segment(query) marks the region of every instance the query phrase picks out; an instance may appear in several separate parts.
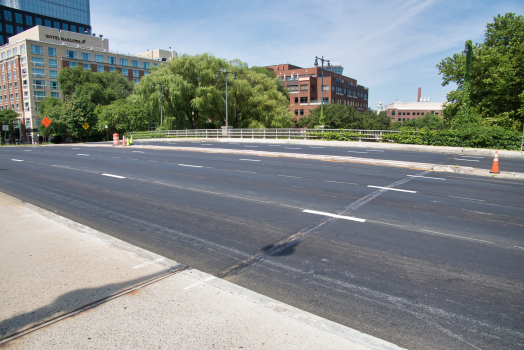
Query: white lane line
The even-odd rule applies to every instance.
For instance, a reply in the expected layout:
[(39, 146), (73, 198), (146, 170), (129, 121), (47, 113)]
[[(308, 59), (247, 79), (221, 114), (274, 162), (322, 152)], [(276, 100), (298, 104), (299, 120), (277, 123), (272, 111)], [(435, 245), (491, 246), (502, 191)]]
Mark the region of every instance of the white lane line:
[(265, 203), (271, 203), (273, 202), (267, 201), (263, 201), (249, 198), (237, 196), (231, 195), (227, 195), (230, 197), (242, 199), (247, 200), (258, 202)]
[(385, 151), (379, 150), (365, 150), (368, 152), (383, 152)]
[(279, 147), (282, 145), (267, 145), (270, 147)]
[(256, 172), (250, 171), (236, 170), (234, 170), (238, 172), (253, 173), (258, 173)]
[(102, 174), (100, 175), (105, 176), (112, 177), (122, 179), (126, 178), (126, 177), (110, 174)]
[(462, 239), (476, 241), (486, 243), (495, 244), (494, 242), (482, 240), (471, 238), (455, 235), (438, 232), (427, 230), (422, 229), (419, 231), (427, 232), (439, 235), (448, 236), (457, 238)]
[(453, 158), (456, 160), (464, 161), (479, 162), (479, 160), (462, 159), (458, 158)]
[(243, 147), (259, 147), (257, 146), (252, 146), (246, 145)]
[(290, 149), (302, 149), (300, 148), (286, 147), (285, 147), (283, 148)]
[(354, 183), (345, 182), (335, 181), (327, 181), (326, 179), (326, 182), (330, 183), (334, 183), (347, 184), (358, 185), (360, 184)]
[(348, 151), (348, 153), (367, 153), (367, 152), (353, 151)]
[(308, 148), (326, 148), (324, 147), (319, 147), (311, 146)]
[(406, 175), (409, 177), (414, 177), (423, 178), (432, 179), (443, 180), (447, 180), (444, 178), (428, 177), (424, 176), (412, 175)]
[(303, 212), (308, 213), (326, 216), (342, 219), (360, 222), (364, 222), (367, 220), (358, 218), (353, 217), (345, 216), (338, 215), (325, 212), (324, 212), (309, 210), (305, 209), (307, 210), (303, 210)]
[(146, 262), (133, 267), (133, 269), (136, 269), (150, 265), (155, 263), (164, 260), (164, 258), (158, 258), (151, 261)]
[(485, 157), (473, 156), (467, 156), (465, 155), (460, 157), (467, 158), (465, 157), (470, 158), (483, 158)]
[(257, 162), (262, 160), (260, 160), (246, 159), (239, 159), (242, 161), (256, 161)]
[(298, 207), (289, 205), (281, 204), (279, 204), (279, 205), (292, 208), (303, 210), (307, 210), (304, 208)]
[(89, 156), (89, 154), (78, 154), (76, 155), (83, 156)]
[(450, 196), (448, 196), (452, 198), (463, 199), (467, 200), (480, 201), (484, 201), (486, 200), (474, 199), (462, 197)]
[(367, 220), (368, 222), (372, 222), (386, 225), (398, 227), (404, 228), (404, 226), (393, 224), (377, 221), (371, 220)]
[(524, 247), (516, 246), (513, 247), (517, 248), (524, 249)]
[(200, 192), (210, 193), (212, 194), (221, 195), (221, 193), (210, 191), (204, 190), (193, 188), (187, 187), (188, 190), (192, 190)]
[(216, 277), (212, 276), (214, 277), (211, 277), (202, 281), (196, 283), (190, 286), (184, 288), (184, 290), (186, 290), (194, 287), (204, 282), (207, 282), (216, 278)]
[(297, 178), (301, 178), (303, 177), (292, 176), (282, 175), (278, 175), (276, 176), (282, 177)]
[(134, 153), (144, 153), (146, 152), (140, 151), (131, 151)]
[(406, 190), (393, 188), (384, 187), (368, 185), (367, 187), (376, 188), (384, 189), (387, 190), (391, 190), (404, 192), (413, 193), (417, 193), (417, 191)]
[[(202, 168), (203, 166), (190, 165), (184, 164), (177, 164), (180, 166), (191, 167), (198, 168)], [(170, 163), (168, 164), (172, 164), (174, 163)]]
[(23, 162), (23, 160), (15, 159), (11, 159), (12, 161)]
[(31, 152), (33, 150), (23, 150), (26, 151)]
[(127, 158), (125, 159), (132, 160), (139, 160), (137, 159)]

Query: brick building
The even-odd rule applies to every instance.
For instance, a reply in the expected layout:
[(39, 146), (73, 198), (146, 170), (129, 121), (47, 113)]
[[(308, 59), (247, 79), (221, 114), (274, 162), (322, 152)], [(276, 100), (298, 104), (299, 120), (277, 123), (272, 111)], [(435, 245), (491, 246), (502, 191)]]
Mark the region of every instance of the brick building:
[(295, 121), (305, 116), (309, 115), (310, 111), (321, 105), (321, 96), (323, 91), (324, 105), (335, 103), (339, 103), (348, 106), (354, 106), (357, 110), (364, 111), (368, 106), (368, 88), (357, 84), (357, 80), (328, 70), (324, 67), (324, 76), (322, 85), (322, 67), (303, 68), (288, 64), (282, 64), (265, 67), (277, 75), (284, 86), (290, 93), (290, 98), (289, 109), (295, 116)]
[(427, 114), (434, 114), (442, 117), (443, 102), (430, 102), (430, 98), (425, 97), (421, 97), (421, 88), (418, 88), (418, 93), (417, 102), (401, 102), (397, 101), (391, 104), (386, 105), (385, 109), (387, 116), (391, 118), (391, 122), (404, 121), (423, 117)]

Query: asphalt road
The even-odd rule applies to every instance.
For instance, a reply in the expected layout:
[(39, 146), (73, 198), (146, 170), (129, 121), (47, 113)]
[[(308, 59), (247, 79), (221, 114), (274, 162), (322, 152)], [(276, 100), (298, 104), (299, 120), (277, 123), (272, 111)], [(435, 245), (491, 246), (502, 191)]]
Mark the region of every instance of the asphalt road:
[[(145, 141), (137, 140), (133, 143), (137, 145), (150, 145), (180, 147), (192, 147), (236, 149), (273, 152), (302, 153), (321, 155), (347, 156), (363, 158), (381, 159), (427, 163), (441, 163), (447, 165), (455, 165), (471, 167), (483, 169), (491, 169), (493, 164), (493, 157), (437, 153), (414, 151), (401, 151), (386, 149), (373, 149), (342, 147), (283, 144), (242, 143), (234, 142), (214, 142), (213, 140), (201, 142), (185, 142)], [(499, 166), (501, 171), (520, 172), (524, 172), (524, 159), (506, 158), (499, 157)]]
[(524, 345), (524, 182), (369, 165), (236, 155), (123, 148), (62, 147), (0, 148), (0, 191), (193, 267), (226, 279), (255, 291), (353, 328), (410, 349), (522, 349)]

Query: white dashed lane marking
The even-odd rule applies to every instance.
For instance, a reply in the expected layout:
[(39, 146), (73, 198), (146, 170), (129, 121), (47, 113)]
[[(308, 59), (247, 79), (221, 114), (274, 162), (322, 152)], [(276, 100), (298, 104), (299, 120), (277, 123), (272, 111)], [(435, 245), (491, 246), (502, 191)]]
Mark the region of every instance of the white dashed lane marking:
[(115, 177), (113, 178), (125, 179), (126, 177), (116, 175), (110, 174), (101, 174), (102, 176)]
[(369, 185), (366, 187), (377, 188), (386, 190), (390, 190), (404, 192), (413, 193), (417, 193), (417, 191), (406, 190), (393, 188), (385, 187), (375, 186)]
[(326, 216), (331, 217), (348, 220), (360, 222), (364, 222), (367, 220), (354, 217), (344, 216), (339, 215), (330, 213), (317, 211), (309, 210), (305, 209), (307, 210), (303, 210), (303, 212), (308, 213)]

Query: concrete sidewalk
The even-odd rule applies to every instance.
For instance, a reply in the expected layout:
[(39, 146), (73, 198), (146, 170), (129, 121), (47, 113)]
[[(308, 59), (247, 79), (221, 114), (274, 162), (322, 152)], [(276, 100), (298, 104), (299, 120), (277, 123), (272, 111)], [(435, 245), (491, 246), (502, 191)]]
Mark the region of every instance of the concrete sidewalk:
[(271, 349), (275, 348), (298, 349), (401, 349), (394, 345), (295, 308), (160, 256), (6, 195), (0, 192), (0, 281), (0, 347), (12, 349), (195, 349), (218, 348)]

